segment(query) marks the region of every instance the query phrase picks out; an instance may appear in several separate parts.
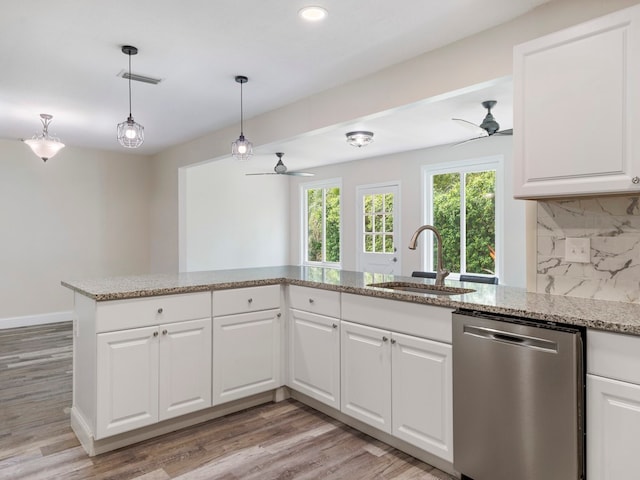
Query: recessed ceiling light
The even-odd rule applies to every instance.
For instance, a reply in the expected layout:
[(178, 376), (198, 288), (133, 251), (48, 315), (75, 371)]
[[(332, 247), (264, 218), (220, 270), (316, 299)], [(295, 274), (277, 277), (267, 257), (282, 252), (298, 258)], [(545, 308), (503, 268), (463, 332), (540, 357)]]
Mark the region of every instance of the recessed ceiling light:
[(298, 15), (303, 19), (307, 21), (314, 22), (322, 20), (327, 17), (328, 11), (322, 7), (318, 6), (308, 6), (299, 10)]

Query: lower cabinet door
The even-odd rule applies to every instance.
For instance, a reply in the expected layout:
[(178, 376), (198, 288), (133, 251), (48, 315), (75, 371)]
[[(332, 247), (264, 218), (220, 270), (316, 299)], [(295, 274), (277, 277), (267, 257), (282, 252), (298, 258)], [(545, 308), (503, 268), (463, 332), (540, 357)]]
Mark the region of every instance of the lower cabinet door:
[(268, 310), (264, 311), (218, 317), (213, 318), (213, 404), (215, 405), (281, 387), (281, 327), (279, 310)]
[(638, 448), (640, 436), (640, 386), (593, 375), (587, 375), (587, 477), (599, 480), (614, 480), (638, 478), (640, 470), (640, 457)]
[(158, 355), (159, 349), (158, 326), (97, 334), (97, 406), (95, 438), (98, 439), (155, 423), (158, 419)]
[(340, 321), (331, 317), (291, 309), (289, 314), (290, 324), (290, 350), (289, 387), (335, 408), (340, 410)]
[(341, 411), (383, 431), (391, 434), (391, 363), (389, 343), (391, 333), (383, 330), (343, 321), (341, 325)]
[(392, 401), (393, 435), (450, 462), (453, 462), (452, 381), (451, 345), (406, 335), (393, 333), (391, 338), (392, 366)]
[(160, 368), (159, 391), (159, 419), (163, 420), (175, 417), (211, 406), (211, 363), (212, 359), (211, 318), (195, 320), (163, 325), (160, 326)]

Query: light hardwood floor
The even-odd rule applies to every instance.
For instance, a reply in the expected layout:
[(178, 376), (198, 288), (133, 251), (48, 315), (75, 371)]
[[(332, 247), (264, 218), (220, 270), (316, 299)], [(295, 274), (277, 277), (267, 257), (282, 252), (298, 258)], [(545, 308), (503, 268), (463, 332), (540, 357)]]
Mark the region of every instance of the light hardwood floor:
[(222, 480), (251, 479), (400, 479), (451, 480), (450, 476), (378, 441), (344, 425), (294, 400), (260, 406), (118, 450), (94, 457), (85, 454), (69, 426), (69, 409), (71, 405), (72, 334), (70, 322), (51, 325), (0, 330), (0, 479), (115, 479), (119, 480), (210, 479)]

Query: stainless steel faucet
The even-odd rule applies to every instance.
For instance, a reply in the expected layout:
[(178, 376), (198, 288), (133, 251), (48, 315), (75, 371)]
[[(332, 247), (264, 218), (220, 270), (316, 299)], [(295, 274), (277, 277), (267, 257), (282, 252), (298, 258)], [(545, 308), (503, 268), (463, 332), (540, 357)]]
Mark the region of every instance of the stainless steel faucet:
[(417, 241), (421, 232), (425, 230), (429, 230), (433, 232), (436, 238), (437, 244), (437, 253), (436, 276), (435, 285), (439, 286), (443, 286), (445, 277), (449, 275), (450, 272), (445, 269), (443, 263), (443, 244), (440, 232), (432, 225), (423, 225), (417, 229), (410, 240), (409, 249), (414, 250), (417, 248)]

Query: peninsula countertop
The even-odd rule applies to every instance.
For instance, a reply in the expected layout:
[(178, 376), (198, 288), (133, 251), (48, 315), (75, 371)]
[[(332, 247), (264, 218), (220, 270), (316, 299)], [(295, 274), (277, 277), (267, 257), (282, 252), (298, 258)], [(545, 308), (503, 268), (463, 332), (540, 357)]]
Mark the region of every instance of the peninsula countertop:
[(434, 280), (428, 279), (358, 272), (318, 267), (282, 266), (166, 274), (154, 274), (68, 281), (62, 281), (62, 285), (97, 301), (107, 301), (164, 295), (278, 284), (299, 285), (355, 294), (457, 309), (461, 308), (575, 325), (608, 331), (640, 335), (640, 304), (533, 293), (521, 288), (446, 280), (448, 286), (472, 288), (475, 292), (450, 296), (400, 291), (368, 286), (372, 283), (396, 281), (429, 284), (433, 284)]

